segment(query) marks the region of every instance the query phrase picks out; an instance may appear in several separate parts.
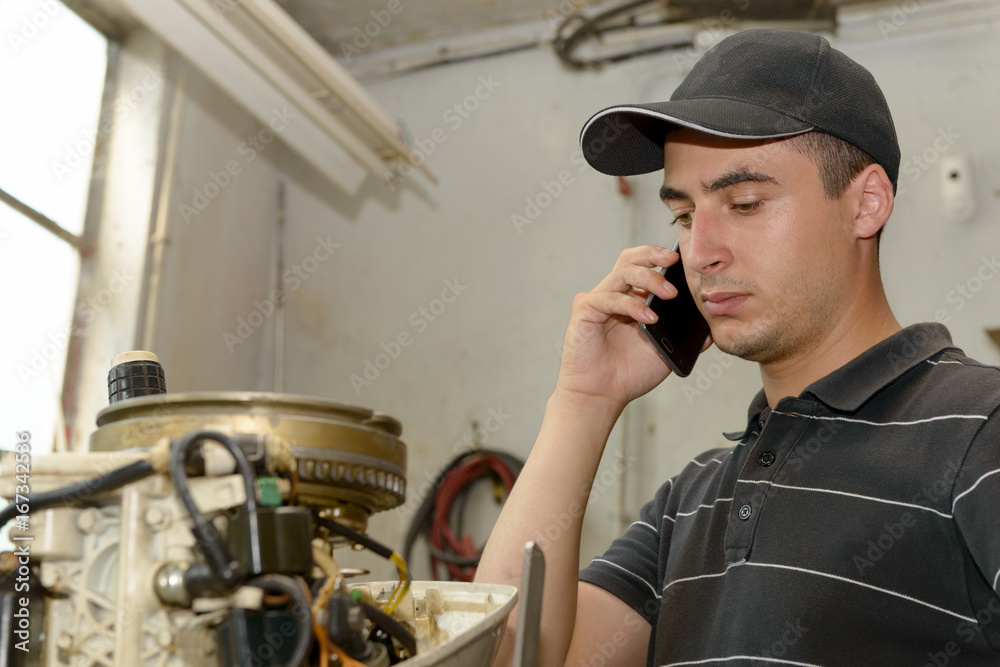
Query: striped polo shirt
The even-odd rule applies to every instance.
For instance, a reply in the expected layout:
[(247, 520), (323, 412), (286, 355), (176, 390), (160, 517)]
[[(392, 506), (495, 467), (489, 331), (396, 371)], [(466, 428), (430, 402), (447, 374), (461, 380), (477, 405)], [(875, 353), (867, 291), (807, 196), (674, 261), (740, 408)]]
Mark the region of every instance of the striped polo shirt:
[(661, 487), (621, 538), (580, 573), (580, 579), (608, 590), (649, 620), (652, 626), (649, 656), (651, 665), (749, 665), (955, 666), (1000, 664), (1000, 475), (1000, 368), (978, 363), (953, 346), (947, 328), (934, 322), (907, 327), (806, 388), (799, 397), (784, 397), (770, 410), (762, 390), (751, 403), (745, 431), (725, 434), (736, 446), (704, 452)]

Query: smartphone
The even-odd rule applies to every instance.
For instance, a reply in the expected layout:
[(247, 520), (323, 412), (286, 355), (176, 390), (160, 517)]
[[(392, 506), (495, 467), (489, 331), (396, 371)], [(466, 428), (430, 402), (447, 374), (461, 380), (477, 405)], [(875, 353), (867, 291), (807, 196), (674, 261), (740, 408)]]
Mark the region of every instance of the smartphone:
[[(662, 358), (675, 374), (681, 377), (687, 377), (692, 370), (710, 331), (708, 323), (697, 308), (686, 281), (681, 259), (669, 267), (659, 271), (679, 292), (673, 299), (665, 300), (650, 292), (646, 305), (658, 315), (658, 320), (652, 324), (640, 323), (640, 327), (646, 334)], [(679, 251), (679, 241), (674, 244), (673, 251)]]

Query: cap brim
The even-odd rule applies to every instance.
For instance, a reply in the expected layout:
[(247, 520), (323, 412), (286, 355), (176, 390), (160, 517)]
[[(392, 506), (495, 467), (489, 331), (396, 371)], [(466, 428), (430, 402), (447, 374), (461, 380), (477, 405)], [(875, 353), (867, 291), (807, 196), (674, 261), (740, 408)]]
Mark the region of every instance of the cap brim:
[(645, 104), (614, 106), (598, 112), (583, 127), (580, 138), (581, 148), (588, 163), (602, 173), (617, 176), (645, 174), (662, 169), (664, 165), (664, 142), (668, 130), (676, 126), (682, 126), (710, 134), (737, 139), (755, 140), (785, 137), (803, 133), (815, 129), (810, 124), (774, 110), (744, 102), (718, 98), (704, 98)]

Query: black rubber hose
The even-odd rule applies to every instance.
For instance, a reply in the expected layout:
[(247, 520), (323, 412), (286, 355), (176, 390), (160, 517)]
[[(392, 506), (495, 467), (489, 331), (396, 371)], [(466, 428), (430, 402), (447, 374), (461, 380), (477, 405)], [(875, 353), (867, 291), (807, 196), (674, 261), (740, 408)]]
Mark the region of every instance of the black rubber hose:
[(313, 636), (310, 604), (302, 586), (297, 583), (297, 578), (276, 574), (270, 574), (261, 576), (249, 581), (247, 585), (259, 588), (265, 591), (289, 594), (293, 601), (290, 610), (298, 625), (297, 634), (297, 643), (291, 658), (285, 667), (300, 667), (305, 660), (312, 645)]
[[(568, 67), (575, 70), (580, 70), (625, 58), (621, 56), (593, 61), (583, 61), (574, 58), (572, 54), (582, 41), (589, 37), (600, 34), (600, 24), (621, 14), (625, 14), (643, 5), (654, 4), (658, 0), (635, 0), (596, 14), (588, 19), (583, 19), (579, 13), (575, 12), (567, 17), (556, 31), (556, 37), (554, 41), (554, 50), (561, 61)], [(584, 22), (567, 37), (562, 37), (562, 32), (572, 21), (580, 18)], [(639, 55), (641, 52), (635, 52), (627, 56)]]
[[(246, 574), (242, 565), (231, 557), (223, 537), (211, 522), (206, 519), (196, 505), (188, 487), (185, 462), (191, 449), (200, 442), (206, 440), (217, 442), (225, 447), (235, 459), (237, 468), (244, 481), (251, 553), (250, 573), (257, 573), (261, 570), (259, 532), (253, 470), (243, 452), (231, 437), (219, 432), (205, 429), (199, 429), (187, 433), (174, 443), (170, 463), (170, 471), (177, 493), (192, 519), (194, 524), (191, 530), (210, 566), (225, 590), (232, 590), (241, 584)], [(192, 587), (197, 585), (198, 590), (188, 590), (193, 594), (201, 594), (204, 581), (191, 582)]]
[(432, 557), (438, 560), (461, 567), (473, 567), (479, 564), (481, 556), (460, 556), (442, 551), (428, 542), (428, 548)]
[(370, 621), (377, 626), (382, 628), (385, 632), (399, 640), (405, 649), (414, 657), (417, 653), (416, 639), (413, 634), (401, 623), (376, 607), (360, 599), (360, 603)]
[(369, 537), (363, 534), (348, 528), (334, 521), (316, 515), (315, 520), (316, 524), (335, 532), (353, 542), (360, 544), (374, 553), (387, 559), (391, 559), (393, 552), (391, 549)]
[[(116, 489), (151, 475), (155, 471), (148, 461), (140, 460), (90, 479), (57, 490), (27, 495), (26, 502), (30, 513), (57, 506), (81, 504), (87, 501), (93, 496)], [(26, 503), (12, 503), (0, 511), (0, 530), (19, 513), (18, 507)]]

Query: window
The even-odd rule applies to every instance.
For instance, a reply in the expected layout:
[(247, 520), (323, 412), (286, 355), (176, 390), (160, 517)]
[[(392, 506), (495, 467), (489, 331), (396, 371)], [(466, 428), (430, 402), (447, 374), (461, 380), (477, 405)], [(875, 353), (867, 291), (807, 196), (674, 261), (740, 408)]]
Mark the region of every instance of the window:
[[(57, 0), (4, 0), (0, 5), (0, 78), (5, 84), (5, 99), (0, 108), (0, 266), (4, 315), (0, 329), (0, 349), (4, 350), (0, 380), (0, 448), (12, 449), (17, 431), (30, 430), (34, 453), (50, 452), (55, 439), (64, 440), (65, 429), (56, 429), (61, 420), (61, 395), (67, 351), (74, 332), (70, 330), (76, 292), (88, 195), (99, 123), (107, 63), (108, 40)], [(45, 219), (55, 223), (56, 229), (39, 224)]]

